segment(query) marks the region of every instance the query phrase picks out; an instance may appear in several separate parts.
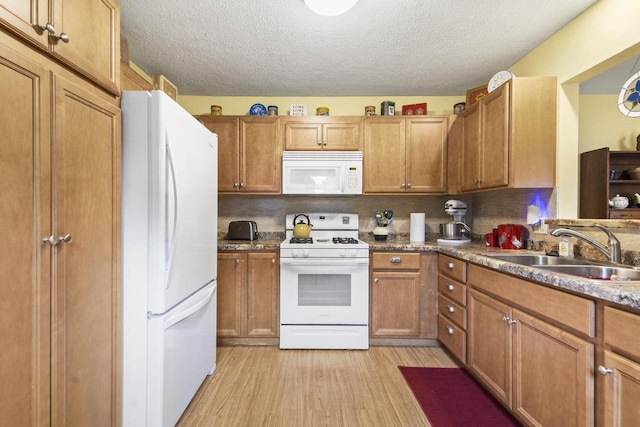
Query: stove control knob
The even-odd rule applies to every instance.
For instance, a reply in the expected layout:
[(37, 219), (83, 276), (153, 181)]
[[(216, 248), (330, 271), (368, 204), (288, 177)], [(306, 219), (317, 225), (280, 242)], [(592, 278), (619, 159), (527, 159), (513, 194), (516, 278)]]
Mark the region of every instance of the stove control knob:
[(341, 257), (345, 257), (346, 255), (346, 250), (342, 249), (340, 250), (339, 251), (339, 256)]
[(292, 249), (291, 254), (293, 258), (294, 256), (294, 258), (298, 256), (298, 250), (296, 249)]
[(352, 257), (356, 257), (357, 253), (357, 250), (356, 249), (352, 249), (350, 254)]
[(306, 248), (305, 250), (304, 248), (302, 256), (305, 257), (305, 258), (309, 256), (309, 252)]

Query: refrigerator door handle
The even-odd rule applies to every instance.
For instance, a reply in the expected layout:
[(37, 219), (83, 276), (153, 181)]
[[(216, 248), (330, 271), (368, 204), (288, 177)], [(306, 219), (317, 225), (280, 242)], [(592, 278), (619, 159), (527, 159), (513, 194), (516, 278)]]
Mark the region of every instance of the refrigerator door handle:
[(170, 280), (177, 243), (178, 215), (177, 184), (173, 160), (169, 143), (169, 138), (168, 134), (165, 134), (166, 140), (165, 144), (166, 150), (166, 156), (169, 169), (169, 175), (171, 179), (171, 187), (173, 191), (173, 220), (170, 244), (167, 252), (166, 267), (165, 289), (169, 289), (171, 281)]
[(164, 324), (164, 330), (168, 329), (172, 326), (186, 319), (197, 312), (203, 307), (209, 303), (213, 297), (216, 292), (217, 286), (215, 283), (206, 293), (201, 299), (190, 306), (183, 309), (175, 313), (173, 313), (165, 319)]

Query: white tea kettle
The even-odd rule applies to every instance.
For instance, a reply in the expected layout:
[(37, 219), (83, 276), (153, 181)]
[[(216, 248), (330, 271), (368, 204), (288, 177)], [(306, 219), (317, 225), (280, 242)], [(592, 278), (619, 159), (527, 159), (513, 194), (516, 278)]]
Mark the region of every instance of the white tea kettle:
[[(304, 239), (309, 238), (312, 227), (313, 227), (308, 216), (304, 214), (299, 214), (294, 217), (293, 222), (293, 237), (298, 238)], [(306, 225), (303, 221), (301, 218), (296, 225), (296, 219), (299, 217), (306, 217)]]
[(621, 196), (617, 193), (616, 196), (610, 199), (609, 202), (609, 206), (616, 209), (623, 209), (628, 207), (629, 205), (629, 200), (627, 197)]

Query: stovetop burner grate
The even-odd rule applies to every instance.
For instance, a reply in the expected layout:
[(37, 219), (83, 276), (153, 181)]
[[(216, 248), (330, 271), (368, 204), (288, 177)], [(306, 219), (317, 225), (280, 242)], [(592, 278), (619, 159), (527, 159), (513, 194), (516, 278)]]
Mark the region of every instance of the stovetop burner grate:
[(357, 239), (350, 237), (334, 237), (332, 240), (334, 244), (357, 244), (359, 243)]
[(289, 243), (296, 244), (312, 244), (313, 242), (313, 238), (309, 237), (310, 238), (300, 238), (292, 237), (289, 242)]

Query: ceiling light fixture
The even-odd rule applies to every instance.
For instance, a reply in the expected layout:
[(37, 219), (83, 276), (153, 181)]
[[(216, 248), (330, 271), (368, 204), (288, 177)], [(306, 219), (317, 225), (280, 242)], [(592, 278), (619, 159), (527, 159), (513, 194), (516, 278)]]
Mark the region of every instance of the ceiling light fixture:
[(320, 15), (325, 16), (334, 16), (342, 14), (348, 11), (356, 4), (358, 0), (304, 0), (305, 4), (314, 12)]

